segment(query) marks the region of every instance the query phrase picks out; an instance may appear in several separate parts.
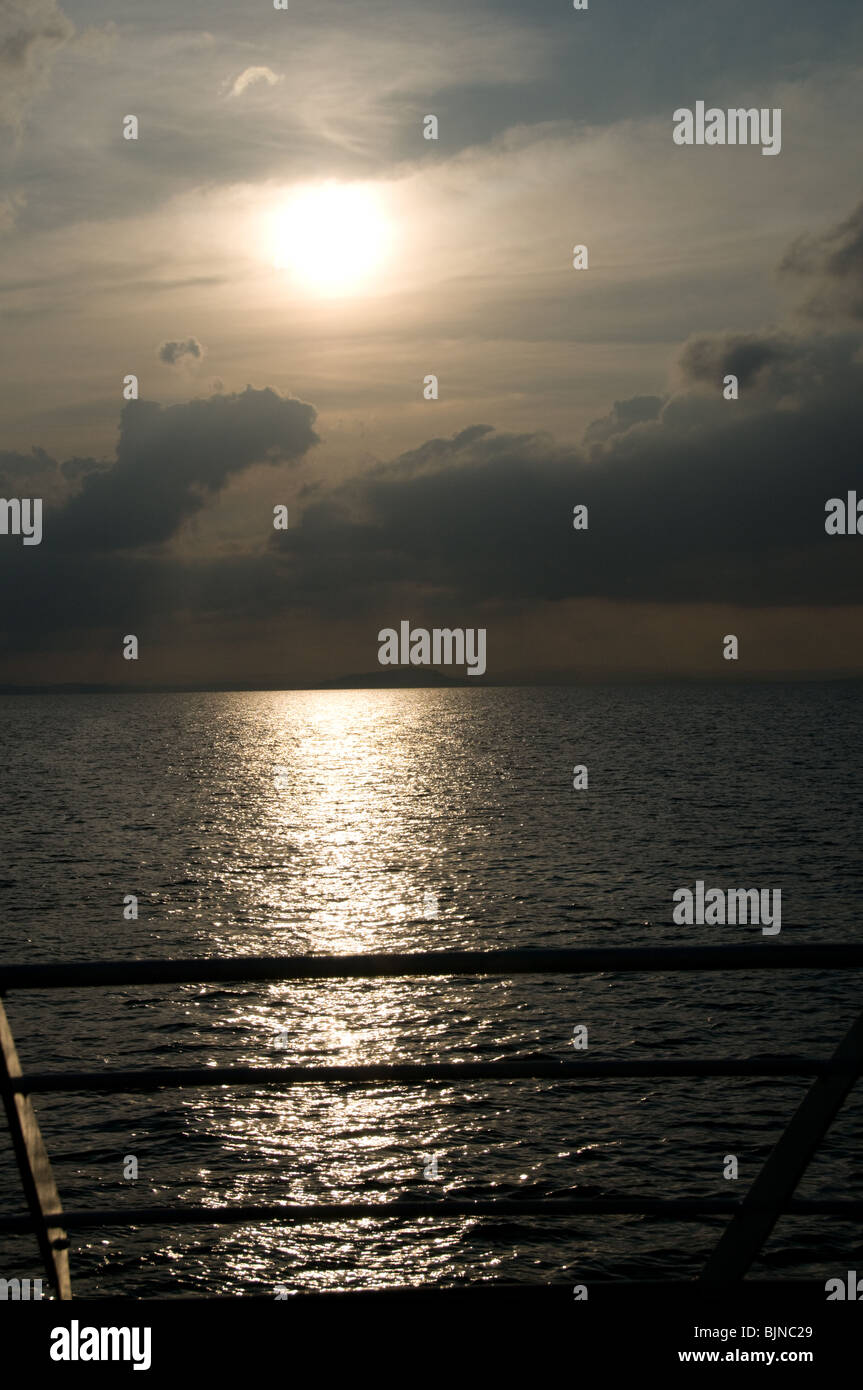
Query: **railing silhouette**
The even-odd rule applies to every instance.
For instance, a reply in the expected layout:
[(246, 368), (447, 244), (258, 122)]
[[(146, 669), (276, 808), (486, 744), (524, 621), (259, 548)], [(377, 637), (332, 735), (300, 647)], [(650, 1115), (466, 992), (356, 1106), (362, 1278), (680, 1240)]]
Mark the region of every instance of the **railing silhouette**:
[[(225, 1224), (270, 1221), (288, 1223), (423, 1217), (646, 1215), (671, 1221), (696, 1221), (723, 1214), (731, 1218), (699, 1277), (700, 1284), (723, 1289), (743, 1279), (781, 1214), (863, 1218), (863, 1200), (797, 1200), (792, 1196), (811, 1158), (863, 1069), (863, 1013), (853, 1024), (831, 1057), (823, 1060), (791, 1055), (673, 1060), (444, 1062), (327, 1066), (162, 1067), (158, 1069), (22, 1073), (6, 1013), (0, 1003), (0, 1085), (29, 1214), (0, 1217), (0, 1232), (35, 1232), (44, 1266), (58, 1298), (71, 1299), (67, 1230), (145, 1224)], [(803, 1076), (816, 1078), (743, 1199), (567, 1198), (513, 1200), (486, 1198), (300, 1204), (290, 1203), (195, 1207), (148, 1206), (64, 1211), (29, 1095), (50, 1092), (152, 1091), (164, 1088), (270, 1084), (277, 1086), (330, 1082), (367, 1085), (485, 1080), (637, 1078), (644, 1077)], [(234, 981), (486, 976), (739, 970), (863, 970), (863, 945), (781, 946), (771, 944), (737, 947), (656, 947), (434, 952), (329, 956), (250, 957), (0, 966), (0, 998), (14, 990), (70, 989)]]

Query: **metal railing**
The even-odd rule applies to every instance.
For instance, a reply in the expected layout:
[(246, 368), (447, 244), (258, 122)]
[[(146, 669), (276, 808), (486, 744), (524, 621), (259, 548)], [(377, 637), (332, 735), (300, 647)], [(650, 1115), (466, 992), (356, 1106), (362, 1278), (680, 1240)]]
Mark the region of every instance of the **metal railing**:
[[(112, 1071), (22, 1072), (6, 1014), (0, 1003), (0, 1086), (29, 1213), (0, 1217), (0, 1232), (34, 1232), (46, 1271), (59, 1299), (71, 1298), (67, 1230), (145, 1224), (317, 1223), (364, 1219), (436, 1217), (562, 1217), (592, 1215), (645, 1215), (673, 1221), (697, 1221), (722, 1214), (731, 1218), (699, 1277), (701, 1284), (726, 1288), (744, 1277), (781, 1214), (861, 1219), (863, 1200), (798, 1200), (792, 1196), (811, 1158), (863, 1069), (863, 1013), (853, 1024), (831, 1057), (823, 1060), (784, 1054), (750, 1059), (721, 1058), (596, 1061), (533, 1060), (409, 1063), (344, 1066), (276, 1066), (186, 1067)], [(465, 1198), (334, 1203), (289, 1203), (198, 1207), (154, 1206), (64, 1211), (29, 1095), (52, 1092), (144, 1092), (176, 1087), (345, 1083), (355, 1086), (489, 1080), (575, 1080), (649, 1077), (802, 1076), (815, 1079), (744, 1199), (577, 1198), (527, 1199)], [(375, 978), (516, 976), (526, 974), (578, 975), (596, 973), (863, 969), (863, 945), (782, 946), (763, 944), (743, 947), (658, 947), (436, 952), (326, 956), (253, 957), (0, 966), (0, 998), (12, 991), (197, 983)]]

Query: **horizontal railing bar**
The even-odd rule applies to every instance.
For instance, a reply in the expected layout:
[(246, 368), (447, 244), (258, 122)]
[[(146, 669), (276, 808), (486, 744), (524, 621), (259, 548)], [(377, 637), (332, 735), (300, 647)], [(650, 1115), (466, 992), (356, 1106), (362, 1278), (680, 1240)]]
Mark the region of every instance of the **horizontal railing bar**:
[(863, 969), (863, 944), (785, 945), (762, 943), (749, 946), (578, 948), (562, 950), (513, 950), (389, 953), (319, 956), (263, 956), (169, 960), (0, 965), (0, 993), (15, 989), (40, 989), (249, 981), (262, 979), (285, 980), (434, 976), (468, 976), (650, 971), (701, 971), (755, 969)]
[(492, 1062), (446, 1062), (340, 1066), (293, 1066), (172, 1067), (132, 1070), (29, 1073), (13, 1087), (22, 1093), (88, 1091), (119, 1093), (177, 1087), (265, 1085), (286, 1086), (315, 1083), (344, 1083), (352, 1085), (371, 1085), (398, 1082), (450, 1083), (489, 1079), (496, 1080), (632, 1079), (654, 1077), (736, 1077), (827, 1076), (833, 1068), (832, 1062), (789, 1056), (778, 1056), (759, 1059), (665, 1059), (586, 1061), (520, 1060)]
[[(637, 1198), (507, 1199), (479, 1198), (475, 1199), (407, 1200), (377, 1202), (233, 1205), (206, 1207), (149, 1206), (138, 1208), (109, 1208), (61, 1213), (66, 1229), (162, 1224), (175, 1225), (245, 1224), (269, 1221), (307, 1224), (353, 1220), (492, 1217), (509, 1220), (599, 1215), (649, 1215), (668, 1220), (697, 1221), (710, 1216), (734, 1216), (742, 1203), (733, 1199), (663, 1199)], [(828, 1215), (850, 1219), (863, 1217), (863, 1201), (821, 1200), (793, 1200), (784, 1208), (783, 1215), (820, 1216)], [(11, 1217), (0, 1217), (0, 1232), (24, 1232), (32, 1229), (32, 1220), (29, 1216)]]

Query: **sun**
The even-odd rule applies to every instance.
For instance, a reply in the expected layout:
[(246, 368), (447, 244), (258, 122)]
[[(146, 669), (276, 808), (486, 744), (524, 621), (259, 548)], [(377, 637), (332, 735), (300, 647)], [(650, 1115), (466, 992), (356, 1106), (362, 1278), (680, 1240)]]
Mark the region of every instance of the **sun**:
[(296, 282), (313, 292), (328, 295), (348, 295), (362, 292), (374, 279), (385, 260), (391, 244), (391, 226), (374, 191), (360, 184), (326, 184), (299, 190), (279, 208), (273, 219), (272, 236), (273, 261), (277, 268), (288, 270)]

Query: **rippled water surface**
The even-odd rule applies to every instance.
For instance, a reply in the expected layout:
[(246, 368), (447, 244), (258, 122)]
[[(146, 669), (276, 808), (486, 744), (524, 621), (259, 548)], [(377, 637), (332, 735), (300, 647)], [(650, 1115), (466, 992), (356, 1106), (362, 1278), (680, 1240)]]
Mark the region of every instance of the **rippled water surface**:
[[(671, 892), (703, 878), (710, 886), (782, 888), (782, 932), (773, 944), (860, 940), (863, 718), (858, 684), (675, 686), (16, 697), (0, 698), (3, 765), (0, 958), (9, 961), (439, 949), (762, 942), (757, 926), (672, 926)], [(478, 1083), (439, 1086), (240, 1088), (130, 1095), (41, 1095), (36, 1106), (65, 1206), (387, 1199), (441, 1195), (736, 1196), (754, 1175), (807, 1086), (800, 1079)], [(750, 1055), (781, 1050), (821, 1057), (838, 1042), (860, 1008), (860, 972), (625, 975), (194, 986), (14, 994), (6, 1003), (25, 1069), (572, 1057), (573, 1026), (588, 1025), (591, 1058)], [(73, 1233), (72, 1268), (76, 1295), (168, 1297), (479, 1280), (686, 1277), (696, 1272), (723, 1225), (598, 1216), (571, 1221), (397, 1220), (302, 1227), (138, 1228)], [(852, 1225), (790, 1217), (780, 1222), (754, 1273), (808, 1278), (853, 1267), (863, 1248)], [(862, 1197), (863, 1187), (859, 1086), (805, 1178), (800, 1196)], [(39, 1274), (24, 1237), (2, 1241), (4, 1273)], [(21, 1202), (6, 1134), (0, 1140), (0, 1200), (7, 1211)], [(739, 1158), (740, 1183), (723, 1180), (724, 1156)], [(573, 765), (589, 766), (589, 789), (572, 789)], [(138, 895), (139, 919), (123, 920), (126, 894)], [(138, 1181), (123, 1179), (125, 1156), (138, 1158)]]

